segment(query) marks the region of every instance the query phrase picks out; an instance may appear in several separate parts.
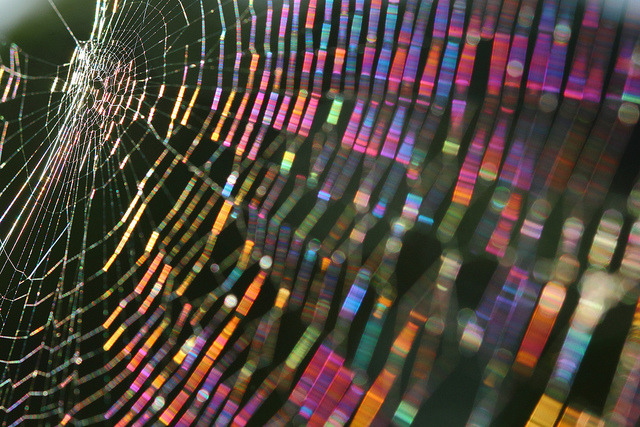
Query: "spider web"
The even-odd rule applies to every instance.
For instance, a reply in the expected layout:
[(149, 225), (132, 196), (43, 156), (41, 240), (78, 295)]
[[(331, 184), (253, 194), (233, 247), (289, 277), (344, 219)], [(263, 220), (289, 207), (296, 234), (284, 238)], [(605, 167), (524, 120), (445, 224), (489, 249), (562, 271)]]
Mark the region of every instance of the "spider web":
[[(0, 54), (0, 287), (0, 397), (5, 423), (119, 424), (244, 424), (251, 422), (330, 424), (419, 423), (421, 413), (437, 415), (438, 389), (446, 389), (468, 358), (478, 364), (478, 378), (462, 416), (471, 423), (513, 422), (513, 404), (503, 402), (518, 385), (546, 382), (523, 412), (533, 422), (580, 417), (632, 423), (638, 418), (637, 318), (631, 319), (637, 297), (640, 198), (635, 179), (640, 91), (640, 12), (635, 2), (515, 1), (275, 1), (97, 0), (90, 36), (76, 41), (69, 63), (56, 65), (7, 44)], [(608, 378), (606, 402), (583, 408), (574, 405), (588, 343), (609, 311), (624, 314), (616, 373)]]

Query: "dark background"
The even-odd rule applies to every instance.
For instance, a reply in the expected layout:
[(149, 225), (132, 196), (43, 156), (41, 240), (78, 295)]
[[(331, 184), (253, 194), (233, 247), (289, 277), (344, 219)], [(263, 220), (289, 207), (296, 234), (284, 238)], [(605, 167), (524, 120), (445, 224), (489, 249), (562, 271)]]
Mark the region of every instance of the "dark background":
[[(609, 312), (595, 333), (574, 383), (568, 402), (574, 407), (601, 414), (622, 346), (633, 315), (634, 307), (630, 305), (620, 305)], [(464, 425), (469, 416), (482, 375), (483, 363), (478, 356), (469, 358), (462, 356), (455, 369), (423, 407), (416, 420), (415, 425), (452, 426)], [(575, 287), (571, 287), (559, 319), (534, 375), (529, 380), (516, 382), (511, 390), (504, 390), (503, 408), (494, 420), (494, 424), (500, 426), (523, 425), (529, 417), (543, 391), (566, 332), (568, 322), (578, 297)], [(52, 10), (44, 10), (27, 20), (5, 37), (8, 41), (17, 43), (23, 50), (53, 63), (61, 64), (67, 62), (74, 48), (74, 43)], [(424, 270), (423, 266), (431, 264), (440, 254), (440, 245), (431, 233), (413, 230), (407, 234), (396, 273), (399, 289), (407, 289)], [(456, 285), (457, 302), (460, 308), (475, 308), (497, 263), (487, 257), (476, 257), (463, 266)], [(634, 182), (638, 169), (640, 151), (639, 134), (636, 129), (615, 178), (607, 204), (616, 207), (620, 207)], [(67, 0), (59, 4), (60, 10), (78, 38), (84, 41), (90, 33), (93, 15), (93, 4), (86, 0)], [(552, 257), (555, 251), (556, 240), (561, 226), (561, 214), (557, 208), (549, 220), (539, 252), (541, 256)], [(484, 60), (476, 65), (472, 93), (480, 103), (487, 76), (488, 61)], [(394, 308), (380, 341), (379, 349), (387, 349), (393, 340)], [(371, 373), (378, 372), (386, 360), (386, 351), (377, 351), (370, 369)], [(478, 58), (489, 58), (491, 44), (484, 40), (479, 47)], [(465, 219), (461, 228), (473, 229), (473, 219)], [(626, 218), (625, 230), (629, 230), (632, 218)], [(589, 239), (585, 239), (587, 244), (583, 246), (583, 254), (588, 249)], [(362, 324), (367, 318), (358, 315), (358, 321)], [(410, 354), (408, 363), (415, 357), (415, 351)], [(272, 300), (267, 300), (264, 310), (270, 306)], [(402, 382), (407, 382), (408, 368)]]

